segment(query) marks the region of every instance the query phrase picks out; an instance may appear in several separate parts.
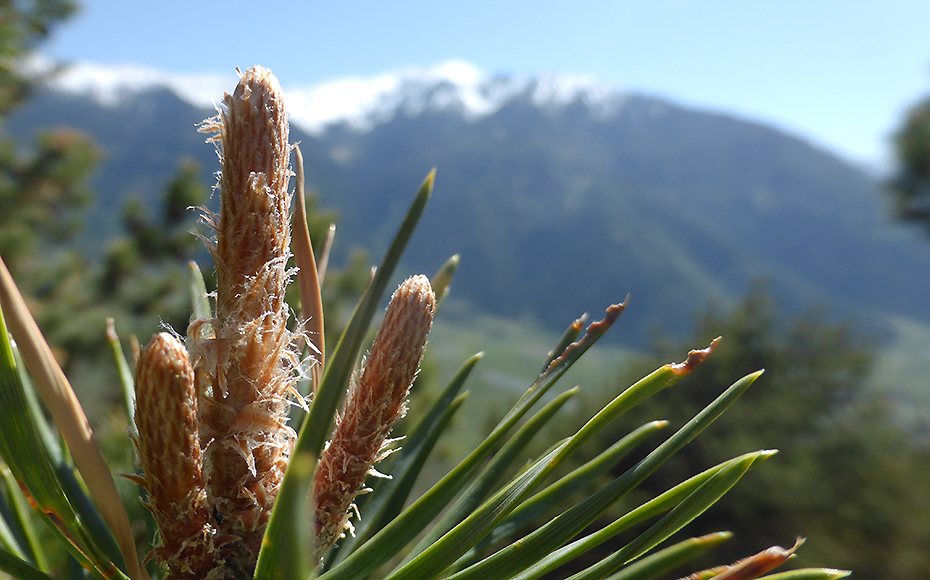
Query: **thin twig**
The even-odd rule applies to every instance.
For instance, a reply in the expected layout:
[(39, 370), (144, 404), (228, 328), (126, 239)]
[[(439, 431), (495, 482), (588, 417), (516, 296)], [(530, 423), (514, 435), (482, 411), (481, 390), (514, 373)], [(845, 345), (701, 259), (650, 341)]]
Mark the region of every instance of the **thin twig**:
[(299, 269), (297, 275), (301, 298), (301, 318), (306, 321), (306, 328), (307, 335), (319, 361), (312, 369), (314, 390), (319, 383), (325, 359), (324, 332), (324, 321), (320, 282), (307, 223), (303, 160), (299, 147), (294, 146), (296, 183), (295, 189), (296, 203), (295, 217), (293, 223), (293, 250), (296, 264)]

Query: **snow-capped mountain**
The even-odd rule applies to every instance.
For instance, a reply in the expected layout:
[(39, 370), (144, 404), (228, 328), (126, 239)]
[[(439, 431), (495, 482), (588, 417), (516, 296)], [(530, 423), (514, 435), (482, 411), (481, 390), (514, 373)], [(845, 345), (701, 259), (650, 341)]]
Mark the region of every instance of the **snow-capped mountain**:
[[(537, 79), (486, 75), (474, 66), (459, 60), (428, 68), (409, 68), (368, 78), (347, 78), (311, 86), (289, 86), (286, 79), (281, 79), (292, 123), (311, 134), (319, 134), (329, 125), (342, 124), (364, 131), (391, 118), (398, 112), (414, 117), (425, 111), (453, 110), (468, 120), (475, 120), (494, 113), (514, 98), (525, 98), (541, 109), (553, 111), (579, 101), (584, 102), (598, 117), (607, 117), (618, 112), (626, 97), (618, 90), (583, 77), (567, 75), (552, 75)], [(213, 107), (223, 93), (235, 84), (235, 76), (211, 73), (197, 74), (176, 74), (132, 65), (108, 66), (77, 62), (53, 76), (49, 84), (55, 90), (90, 97), (102, 106), (114, 106), (127, 97), (157, 88), (168, 88), (184, 101), (199, 108)], [(49, 61), (37, 60), (31, 65), (38, 70), (49, 70)]]

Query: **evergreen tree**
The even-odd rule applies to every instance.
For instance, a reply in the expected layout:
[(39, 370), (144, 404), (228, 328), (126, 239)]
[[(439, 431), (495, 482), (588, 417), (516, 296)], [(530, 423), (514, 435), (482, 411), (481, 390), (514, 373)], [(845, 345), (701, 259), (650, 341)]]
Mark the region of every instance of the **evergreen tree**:
[(43, 79), (41, 75), (27, 71), (26, 60), (32, 50), (48, 36), (54, 27), (74, 12), (75, 4), (62, 0), (36, 0), (29, 2), (3, 2), (0, 8), (0, 255), (27, 295), (32, 299), (31, 308), (52, 342), (64, 352), (80, 352), (87, 339), (83, 316), (93, 311), (93, 290), (85, 282), (84, 274), (88, 269), (87, 260), (70, 244), (81, 223), (81, 212), (93, 198), (87, 182), (100, 156), (90, 137), (68, 129), (59, 129), (41, 134), (28, 146), (17, 142), (2, 132), (2, 124), (8, 114), (25, 100)]
[[(651, 498), (723, 458), (758, 448), (777, 447), (779, 452), (770, 465), (751, 474), (700, 520), (701, 532), (728, 529), (737, 535), (725, 548), (733, 559), (771, 543), (788, 542), (799, 535), (810, 538), (796, 565), (826, 560), (866, 578), (903, 579), (923, 577), (930, 566), (930, 558), (925, 549), (930, 543), (930, 489), (920, 483), (930, 477), (930, 452), (898, 424), (890, 403), (871, 396), (865, 389), (872, 358), (869, 344), (849, 326), (828, 322), (815, 312), (786, 321), (763, 285), (758, 285), (731, 312), (711, 309), (699, 317), (693, 337), (657, 341), (653, 355), (616, 383), (623, 386), (642, 368), (670, 362), (688, 348), (701, 347), (720, 334), (723, 338), (713, 355), (688, 378), (661, 397), (647, 401), (634, 414), (638, 420), (669, 419), (673, 429), (727, 387), (727, 378), (751, 368), (766, 368), (766, 374), (719, 423), (688, 446), (638, 491)], [(635, 425), (623, 421), (596, 443), (601, 448)]]
[(930, 98), (925, 98), (914, 106), (905, 117), (903, 124), (894, 137), (894, 145), (899, 166), (896, 174), (890, 182), (890, 190), (892, 194), (897, 215), (903, 219), (922, 223), (930, 230)]
[(0, 4), (0, 119), (6, 117), (8, 113), (25, 99), (40, 79), (23, 72), (23, 60), (36, 46), (48, 37), (53, 28), (73, 14), (77, 5), (69, 0), (33, 0), (22, 2), (3, 0)]
[(156, 329), (161, 322), (184, 334), (190, 314), (190, 306), (188, 261), (207, 255), (203, 245), (190, 231), (195, 227), (198, 213), (190, 209), (205, 204), (208, 197), (207, 187), (203, 183), (196, 163), (188, 161), (181, 164), (177, 172), (167, 184), (159, 207), (153, 210), (137, 197), (130, 197), (123, 207), (123, 223), (125, 234), (111, 241), (103, 260), (102, 271), (96, 281), (100, 301), (110, 305), (110, 316), (115, 317), (123, 333), (143, 335)]

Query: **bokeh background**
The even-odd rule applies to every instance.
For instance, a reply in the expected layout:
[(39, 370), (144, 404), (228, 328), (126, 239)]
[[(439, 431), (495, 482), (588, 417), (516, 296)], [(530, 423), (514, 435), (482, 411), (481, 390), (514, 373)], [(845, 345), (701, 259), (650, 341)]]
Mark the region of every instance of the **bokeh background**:
[(644, 373), (722, 335), (717, 353), (668, 397), (646, 406), (584, 453), (591, 455), (647, 420), (665, 418), (679, 425), (741, 375), (766, 367), (764, 379), (715, 428), (640, 490), (643, 499), (714, 463), (753, 449), (778, 447), (780, 452), (687, 532), (735, 531), (726, 555), (734, 558), (808, 535), (796, 565), (850, 568), (861, 578), (930, 578), (930, 476), (930, 300), (930, 105), (930, 3), (915, 1), (871, 3), (632, 1), (391, 3), (185, 2), (140, 3), (87, 0), (80, 2), (12, 2), (0, 7), (3, 53), (0, 93), (0, 249), (100, 431), (122, 441), (114, 371), (103, 353), (105, 320), (113, 316), (120, 336), (146, 338), (165, 324), (183, 332), (188, 320), (187, 260), (196, 260), (210, 277), (207, 253), (189, 230), (198, 227), (194, 206), (212, 206), (216, 152), (195, 129), (236, 82), (236, 69), (261, 64), (280, 78), (307, 168), (313, 241), (320, 247), (331, 222), (337, 227), (325, 289), (328, 339), (335, 337), (424, 175), (438, 167), (435, 196), (400, 270), (433, 274), (452, 253), (462, 256), (451, 294), (437, 322), (412, 409), (478, 349), (488, 353), (475, 375), (467, 416), (437, 455), (435, 470), (461, 455), (532, 381), (545, 354), (568, 324), (587, 310), (595, 320), (607, 305), (630, 295), (629, 308), (605, 341), (569, 379), (583, 385), (578, 421)]

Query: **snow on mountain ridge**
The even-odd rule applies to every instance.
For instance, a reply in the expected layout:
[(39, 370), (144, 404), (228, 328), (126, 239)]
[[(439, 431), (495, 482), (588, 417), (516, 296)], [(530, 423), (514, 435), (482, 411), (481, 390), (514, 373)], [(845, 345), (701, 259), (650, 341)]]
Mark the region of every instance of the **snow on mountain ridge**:
[[(626, 98), (616, 89), (582, 77), (566, 75), (550, 75), (538, 78), (518, 78), (510, 76), (488, 76), (472, 65), (458, 60), (428, 68), (410, 68), (366, 78), (349, 78), (308, 86), (292, 86), (282, 83), (292, 123), (306, 131), (317, 134), (334, 124), (344, 123), (357, 130), (364, 131), (389, 120), (399, 112), (412, 116), (428, 111), (454, 110), (472, 121), (494, 113), (513, 98), (526, 97), (543, 110), (553, 111), (579, 100), (587, 104), (596, 117), (605, 117), (616, 114)], [(211, 109), (218, 103), (223, 92), (231, 89), (235, 80), (231, 75), (207, 74), (176, 74), (133, 65), (112, 66), (77, 62), (53, 77), (50, 86), (57, 90), (89, 96), (103, 106), (118, 106), (126, 97), (159, 87), (167, 88), (192, 105)], [(35, 59), (29, 65), (37, 71), (51, 70), (50, 60)]]
[(56, 63), (42, 57), (32, 57), (24, 66), (38, 76), (51, 75), (48, 85), (55, 90), (87, 96), (104, 106), (117, 106), (127, 97), (156, 88), (168, 88), (188, 103), (201, 107), (212, 107), (223, 93), (223, 88), (230, 85), (230, 75), (208, 74), (175, 74), (135, 65), (103, 65), (92, 63), (75, 63), (66, 65), (61, 71), (53, 72)]
[(557, 109), (581, 99), (600, 117), (615, 114), (626, 98), (617, 90), (584, 78), (565, 75), (553, 75), (536, 79), (505, 76), (487, 76), (472, 65), (457, 60), (429, 69), (411, 68), (366, 79), (345, 79), (305, 88), (285, 89), (293, 122), (311, 133), (322, 132), (328, 125), (343, 122), (358, 130), (367, 130), (392, 118), (399, 111), (413, 117), (425, 111), (455, 110), (471, 121), (494, 113), (514, 98), (526, 96), (544, 110)]

